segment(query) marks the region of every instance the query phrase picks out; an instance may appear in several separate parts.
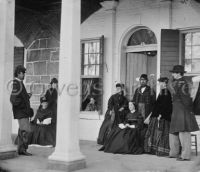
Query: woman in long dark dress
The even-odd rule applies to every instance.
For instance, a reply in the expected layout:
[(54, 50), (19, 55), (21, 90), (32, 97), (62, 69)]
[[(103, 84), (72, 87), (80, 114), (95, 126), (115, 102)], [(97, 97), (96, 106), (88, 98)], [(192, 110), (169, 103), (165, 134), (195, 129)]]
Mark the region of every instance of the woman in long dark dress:
[(99, 134), (98, 136), (97, 143), (101, 145), (104, 145), (106, 138), (107, 140), (108, 135), (112, 128), (113, 128), (123, 121), (124, 121), (124, 113), (127, 109), (127, 103), (128, 103), (126, 98), (123, 94), (122, 87), (122, 85), (118, 83), (117, 85), (116, 83), (116, 91), (117, 93), (111, 96), (108, 101), (108, 107), (105, 116), (104, 120), (100, 128)]
[(50, 145), (55, 146), (56, 138), (56, 122), (53, 114), (51, 109), (48, 108), (48, 103), (46, 98), (44, 97), (42, 97), (40, 101), (41, 101), (41, 104), (37, 111), (37, 113), (34, 119), (31, 123), (32, 123), (31, 128), (32, 126), (32, 135), (30, 140), (30, 144), (36, 144), (46, 146), (46, 145)]
[(154, 106), (151, 116), (150, 121), (145, 137), (145, 143), (144, 148), (146, 153), (154, 154), (160, 156), (168, 156), (170, 148), (169, 147), (169, 131), (171, 118), (172, 110), (172, 99), (170, 91), (167, 88), (168, 78), (166, 77), (162, 77), (157, 81), (159, 81), (160, 87), (161, 89), (157, 99)]
[(50, 83), (51, 87), (47, 90), (45, 96), (47, 100), (48, 104), (48, 108), (52, 110), (52, 112), (55, 117), (54, 117), (56, 121), (57, 113), (57, 102), (58, 92), (57, 94), (58, 80), (56, 78), (52, 78), (51, 82)]
[(114, 153), (127, 154), (139, 154), (143, 153), (143, 141), (142, 137), (143, 129), (143, 118), (141, 114), (135, 110), (135, 106), (134, 106), (133, 102), (129, 102), (129, 108), (130, 112), (126, 115), (125, 120), (124, 122), (119, 124), (118, 127), (112, 129), (109, 135), (109, 137), (106, 141), (104, 145), (104, 152)]

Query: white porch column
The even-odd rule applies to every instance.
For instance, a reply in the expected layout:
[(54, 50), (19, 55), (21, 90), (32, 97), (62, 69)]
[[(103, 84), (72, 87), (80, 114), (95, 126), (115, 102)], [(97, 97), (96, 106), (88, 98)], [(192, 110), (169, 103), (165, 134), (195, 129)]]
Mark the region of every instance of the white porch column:
[(115, 51), (116, 47), (115, 49), (116, 27), (116, 8), (119, 2), (115, 1), (104, 0), (104, 1), (100, 3), (104, 10), (104, 12), (106, 15), (106, 22), (105, 20), (106, 28), (106, 33), (105, 33), (107, 40), (106, 44), (107, 46), (105, 47), (106, 57), (104, 60), (108, 68), (108, 71), (105, 72), (108, 73), (104, 75), (105, 84), (104, 95), (107, 97), (104, 97), (103, 106), (103, 107), (107, 108), (107, 100), (108, 100), (110, 95), (114, 92), (115, 85), (114, 85), (116, 80), (120, 81), (119, 80), (120, 75), (117, 74), (121, 73), (118, 71), (119, 69), (117, 65), (118, 65), (118, 61), (116, 59)]
[(80, 151), (79, 142), (79, 123), (80, 101), (80, 38), (80, 0), (63, 0), (62, 3), (61, 28), (60, 40), (60, 48), (59, 71), (59, 88), (57, 122), (57, 132), (56, 147), (54, 153), (49, 157), (49, 161), (48, 168), (51, 169), (58, 170), (71, 171), (80, 169), (85, 168), (86, 165), (85, 158)]
[(11, 158), (17, 155), (16, 151), (16, 147), (12, 144), (11, 138), (12, 124), (12, 119), (13, 117), (11, 105), (9, 100), (10, 94), (7, 87), (10, 80), (12, 80), (13, 76), (13, 66), (14, 58), (13, 60), (14, 52), (14, 12), (15, 0), (0, 0), (0, 96), (0, 149), (0, 159), (4, 159)]

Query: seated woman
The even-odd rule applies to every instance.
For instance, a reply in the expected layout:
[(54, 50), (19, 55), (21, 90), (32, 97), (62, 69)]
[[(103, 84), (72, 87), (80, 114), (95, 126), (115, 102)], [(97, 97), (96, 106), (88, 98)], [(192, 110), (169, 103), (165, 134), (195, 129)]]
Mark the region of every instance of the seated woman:
[(128, 110), (127, 106), (127, 102), (128, 102), (125, 96), (124, 96), (121, 83), (117, 83), (116, 86), (116, 93), (111, 96), (108, 101), (108, 103), (107, 110), (105, 115), (104, 120), (100, 128), (97, 140), (97, 143), (100, 145), (104, 145), (104, 144), (106, 141), (112, 128), (115, 128), (120, 123), (124, 121), (124, 115), (127, 110)]
[(133, 102), (129, 102), (129, 108), (130, 112), (126, 115), (124, 123), (120, 123), (118, 126), (118, 127), (112, 129), (109, 135), (109, 137), (106, 141), (104, 145), (104, 152), (116, 153), (125, 154), (139, 154), (143, 153), (143, 141), (142, 137), (143, 125), (143, 118), (141, 114), (135, 110), (135, 106)]
[(168, 156), (169, 154), (169, 133), (170, 123), (172, 111), (172, 98), (170, 92), (167, 88), (168, 78), (166, 77), (162, 77), (157, 81), (159, 81), (160, 89), (161, 89), (157, 99), (154, 105), (152, 113), (150, 118), (150, 122), (145, 136), (145, 142), (144, 148), (146, 153), (154, 154), (160, 156)]
[(55, 146), (56, 136), (56, 124), (54, 116), (52, 112), (53, 111), (48, 108), (48, 103), (46, 98), (44, 97), (43, 96), (40, 100), (41, 104), (37, 111), (37, 113), (34, 119), (31, 123), (32, 123), (32, 136), (30, 140), (31, 143), (29, 144), (36, 144), (45, 146), (46, 145), (50, 145)]
[(90, 101), (87, 105), (85, 111), (97, 111), (98, 110), (97, 107), (94, 97), (90, 97)]

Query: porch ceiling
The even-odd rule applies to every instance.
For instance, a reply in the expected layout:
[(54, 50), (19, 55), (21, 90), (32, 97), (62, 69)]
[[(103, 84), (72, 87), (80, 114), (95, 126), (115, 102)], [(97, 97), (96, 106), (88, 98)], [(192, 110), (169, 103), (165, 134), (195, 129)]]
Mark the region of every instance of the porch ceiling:
[[(60, 25), (61, 7), (61, 0), (16, 0), (15, 11), (15, 34), (22, 42), (26, 48), (35, 40), (39, 38), (49, 37), (53, 37), (58, 40), (59, 40)], [(102, 0), (81, 0), (81, 22), (82, 22), (86, 19), (93, 13), (101, 7), (99, 3)]]

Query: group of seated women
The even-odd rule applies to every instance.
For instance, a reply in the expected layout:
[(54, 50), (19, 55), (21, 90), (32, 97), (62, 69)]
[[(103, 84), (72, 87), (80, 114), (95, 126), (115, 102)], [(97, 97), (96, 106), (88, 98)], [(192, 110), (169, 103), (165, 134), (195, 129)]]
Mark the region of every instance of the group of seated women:
[(45, 95), (44, 96), (40, 98), (40, 104), (36, 113), (36, 114), (31, 122), (31, 128), (32, 132), (30, 133), (29, 140), (29, 144), (35, 144), (45, 146), (50, 145), (54, 147), (55, 147), (56, 141), (56, 133), (57, 105), (57, 88), (58, 80), (55, 78), (53, 78), (50, 83), (51, 87), (47, 90)]
[[(155, 103), (154, 104), (153, 109), (150, 115), (145, 119), (139, 112), (133, 102), (129, 101), (129, 111), (124, 110), (125, 116), (124, 120), (116, 125), (110, 125), (112, 122), (109, 123), (109, 119), (111, 122), (112, 114), (107, 113), (100, 129), (98, 140), (98, 144), (103, 145), (99, 150), (104, 152), (126, 154), (138, 154), (147, 153), (156, 155), (161, 156), (169, 156), (169, 130), (171, 118), (172, 108), (172, 98), (170, 92), (167, 87), (168, 79), (169, 78), (163, 77), (158, 80), (160, 85), (160, 92)], [(118, 113), (118, 110), (115, 115), (121, 116), (122, 113)], [(117, 105), (119, 104), (117, 101)]]

